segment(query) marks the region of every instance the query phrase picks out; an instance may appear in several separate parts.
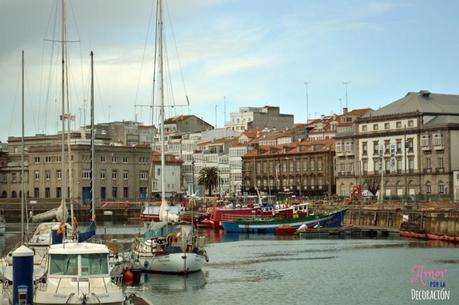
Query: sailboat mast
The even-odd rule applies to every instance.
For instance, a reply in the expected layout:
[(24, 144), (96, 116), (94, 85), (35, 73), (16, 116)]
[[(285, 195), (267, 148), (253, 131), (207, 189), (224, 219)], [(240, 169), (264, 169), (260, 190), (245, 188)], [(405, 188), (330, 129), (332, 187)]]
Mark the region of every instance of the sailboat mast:
[(62, 184), (61, 197), (62, 195), (63, 218), (65, 222), (66, 207), (67, 187), (66, 180), (65, 157), (65, 4), (63, 0), (61, 2), (62, 15), (61, 34), (61, 41), (62, 63), (62, 80), (61, 105), (62, 109), (61, 118), (62, 122), (61, 147), (61, 178)]
[(25, 189), (24, 178), (25, 180), (24, 173), (24, 149), (25, 151), (24, 138), (25, 129), (24, 122), (24, 68), (24, 50), (22, 50), (22, 116), (22, 127), (21, 150), (21, 187), (22, 191), (21, 200), (21, 242), (24, 243), (24, 238), (25, 234), (24, 229), (24, 219), (25, 199)]
[(92, 220), (95, 220), (95, 142), (94, 115), (94, 82), (93, 59), (93, 53), (92, 50), (90, 54), (91, 58), (91, 204)]
[(158, 51), (159, 67), (159, 72), (158, 70), (159, 78), (160, 104), (160, 116), (161, 126), (160, 130), (161, 152), (161, 198), (163, 203), (165, 200), (165, 156), (164, 152), (165, 148), (164, 141), (164, 122), (165, 118), (164, 109), (164, 81), (163, 50), (163, 15), (162, 0), (158, 0), (159, 10), (159, 17), (158, 24), (159, 30), (158, 37), (159, 47)]

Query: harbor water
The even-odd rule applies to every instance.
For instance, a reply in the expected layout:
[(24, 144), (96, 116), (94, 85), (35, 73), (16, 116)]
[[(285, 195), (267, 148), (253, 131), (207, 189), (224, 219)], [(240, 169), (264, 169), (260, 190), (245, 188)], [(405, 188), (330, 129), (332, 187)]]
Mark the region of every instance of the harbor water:
[[(194, 273), (185, 276), (158, 274), (145, 274), (142, 278), (142, 285), (138, 287), (128, 287), (127, 291), (144, 296), (156, 305), (251, 304), (269, 305), (292, 304), (459, 304), (459, 251), (454, 244), (439, 242), (420, 241), (401, 239), (299, 239), (295, 237), (277, 238), (272, 235), (225, 235), (221, 232), (205, 231), (210, 243), (206, 246), (210, 261), (205, 265), (202, 272)], [(99, 237), (118, 241), (128, 247), (130, 236), (139, 232), (139, 227), (111, 226), (101, 230)], [(449, 298), (438, 301), (423, 301), (415, 298), (415, 291), (442, 290), (449, 293)], [(0, 238), (0, 245), (3, 251), (17, 242), (17, 234), (10, 233)], [(425, 271), (423, 279), (418, 276), (420, 268)], [(433, 281), (439, 287), (430, 287)], [(428, 275), (437, 274), (435, 280)]]

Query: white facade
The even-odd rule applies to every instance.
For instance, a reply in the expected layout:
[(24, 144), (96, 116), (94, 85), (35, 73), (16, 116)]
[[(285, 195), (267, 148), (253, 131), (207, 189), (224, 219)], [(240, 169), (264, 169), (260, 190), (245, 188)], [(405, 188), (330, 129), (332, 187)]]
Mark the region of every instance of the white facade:
[[(174, 194), (181, 192), (181, 164), (166, 164), (165, 169), (165, 188), (166, 196), (168, 197)], [(161, 193), (161, 164), (154, 164), (153, 172), (154, 171), (152, 182), (152, 193)]]

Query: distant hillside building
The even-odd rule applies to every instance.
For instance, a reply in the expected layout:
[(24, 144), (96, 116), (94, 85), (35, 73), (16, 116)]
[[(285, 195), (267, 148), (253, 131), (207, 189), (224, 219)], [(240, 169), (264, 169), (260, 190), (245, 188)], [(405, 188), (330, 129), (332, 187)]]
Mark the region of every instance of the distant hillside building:
[(274, 128), (280, 130), (292, 127), (294, 123), (294, 115), (288, 114), (280, 114), (280, 108), (276, 106), (265, 106), (263, 107), (241, 107), (239, 112), (232, 112), (230, 115), (230, 121), (225, 123), (225, 128), (228, 129), (241, 132), (250, 128)]
[(178, 115), (180, 116), (171, 117), (164, 121), (164, 126), (165, 134), (169, 135), (171, 134), (176, 135), (180, 135), (200, 132), (210, 130), (215, 128), (213, 126), (202, 119), (194, 115)]

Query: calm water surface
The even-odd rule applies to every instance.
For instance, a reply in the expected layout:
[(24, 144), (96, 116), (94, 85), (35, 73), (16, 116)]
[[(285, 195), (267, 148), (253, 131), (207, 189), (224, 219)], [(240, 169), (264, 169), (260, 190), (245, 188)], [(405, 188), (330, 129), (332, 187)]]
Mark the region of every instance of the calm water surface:
[[(181, 276), (157, 274), (148, 274), (143, 277), (144, 285), (128, 288), (129, 292), (140, 294), (153, 301), (155, 305), (206, 304), (258, 304), (262, 305), (299, 304), (459, 304), (459, 249), (450, 244), (423, 241), (360, 239), (278, 239), (269, 235), (225, 235), (221, 233), (205, 232), (211, 242), (206, 248), (211, 262), (207, 263), (202, 272)], [(409, 282), (414, 275), (412, 267), (422, 264), (426, 270), (442, 270), (447, 269), (446, 278), (442, 279), (450, 293), (450, 301), (411, 301), (411, 289), (431, 289)], [(101, 237), (114, 238), (128, 247), (131, 235), (139, 232), (138, 227), (110, 226)], [(17, 234), (12, 233), (0, 238), (0, 248), (5, 249), (17, 239)]]

